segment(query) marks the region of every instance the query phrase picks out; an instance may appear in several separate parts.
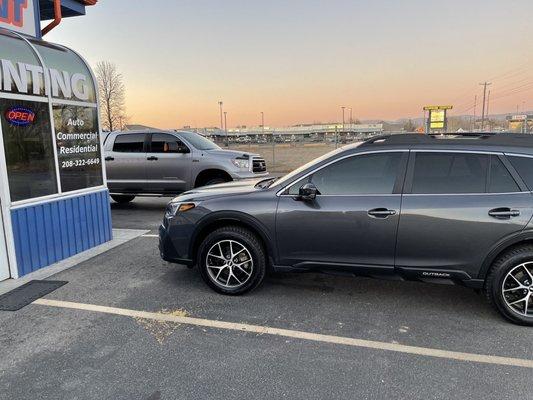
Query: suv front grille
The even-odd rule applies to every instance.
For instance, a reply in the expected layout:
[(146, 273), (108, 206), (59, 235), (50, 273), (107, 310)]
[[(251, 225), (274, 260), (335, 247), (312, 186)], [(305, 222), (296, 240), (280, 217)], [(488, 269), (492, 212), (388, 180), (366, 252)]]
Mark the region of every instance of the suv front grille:
[(254, 173), (261, 173), (266, 172), (267, 168), (266, 167), (266, 163), (264, 159), (262, 158), (253, 158), (252, 163), (253, 161), (252, 167), (254, 168), (252, 169)]

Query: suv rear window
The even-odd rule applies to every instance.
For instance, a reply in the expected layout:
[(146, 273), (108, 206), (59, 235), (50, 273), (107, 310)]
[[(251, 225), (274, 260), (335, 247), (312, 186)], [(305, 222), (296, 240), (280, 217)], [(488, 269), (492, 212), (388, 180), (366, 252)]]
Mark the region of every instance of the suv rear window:
[(504, 193), (521, 192), (519, 187), (505, 166), (497, 156), (491, 155), (491, 166), (490, 179), (488, 191), (490, 193)]
[(533, 190), (533, 158), (529, 157), (515, 156), (507, 156), (507, 157), (513, 166), (517, 171), (527, 186), (530, 191)]
[(412, 189), (412, 193), (417, 194), (449, 194), (472, 193), (485, 193), (486, 189), (488, 166), (489, 159), (488, 155), (468, 153), (460, 153), (420, 152), (416, 154)]
[(144, 148), (145, 134), (135, 134), (121, 134), (116, 137), (113, 147), (113, 151), (118, 152), (124, 152), (135, 153), (144, 152)]

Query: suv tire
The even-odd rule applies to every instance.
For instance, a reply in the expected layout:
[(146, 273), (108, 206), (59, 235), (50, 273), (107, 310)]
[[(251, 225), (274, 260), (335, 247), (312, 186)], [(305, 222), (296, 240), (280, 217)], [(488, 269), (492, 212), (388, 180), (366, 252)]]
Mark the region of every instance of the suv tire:
[[(533, 326), (533, 281), (532, 276), (533, 272), (533, 246), (529, 245), (524, 245), (510, 250), (501, 256), (494, 262), (486, 279), (484, 289), (486, 297), (493, 307), (508, 320), (520, 325)], [(528, 317), (522, 313), (525, 309), (526, 300), (528, 303)], [(508, 304), (518, 301), (514, 308)], [(523, 263), (532, 263), (531, 265), (524, 266)], [(520, 302), (521, 298), (526, 298), (524, 302)], [(504, 284), (507, 292), (504, 294)]]
[(256, 235), (247, 229), (236, 226), (227, 226), (215, 230), (203, 240), (198, 251), (198, 263), (202, 279), (214, 290), (225, 295), (239, 295), (251, 291), (261, 284), (266, 274), (266, 261), (265, 252), (261, 243)]
[(125, 204), (131, 202), (137, 196), (131, 195), (111, 195), (110, 197), (117, 203), (121, 204)]

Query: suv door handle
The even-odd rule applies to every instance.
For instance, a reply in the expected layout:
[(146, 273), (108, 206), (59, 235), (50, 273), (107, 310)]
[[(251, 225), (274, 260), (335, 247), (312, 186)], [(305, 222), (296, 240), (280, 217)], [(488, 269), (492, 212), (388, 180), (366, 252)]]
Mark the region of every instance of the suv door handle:
[(387, 218), (388, 216), (395, 215), (397, 211), (393, 210), (390, 210), (386, 208), (377, 208), (367, 211), (368, 215), (377, 218)]
[(114, 159), (114, 157), (108, 156), (106, 158), (105, 156), (105, 161), (113, 161)]
[(499, 219), (509, 219), (512, 217), (516, 217), (520, 215), (520, 211), (518, 210), (513, 210), (507, 207), (503, 207), (499, 208), (491, 209), (488, 213), (489, 216)]
[(152, 156), (148, 157), (147, 156), (147, 160), (152, 161), (158, 160), (158, 157)]

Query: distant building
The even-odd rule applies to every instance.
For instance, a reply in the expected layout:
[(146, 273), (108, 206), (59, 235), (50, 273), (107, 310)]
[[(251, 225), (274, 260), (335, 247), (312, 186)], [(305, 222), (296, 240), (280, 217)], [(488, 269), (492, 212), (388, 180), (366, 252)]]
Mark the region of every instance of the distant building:
[[(334, 123), (329, 124), (309, 124), (275, 128), (265, 126), (264, 128), (260, 126), (252, 127), (241, 127), (228, 129), (227, 136), (236, 138), (246, 136), (253, 138), (259, 138), (263, 136), (292, 137), (297, 140), (300, 139), (315, 137), (322, 138), (331, 137), (336, 135), (343, 136), (376, 135), (383, 132), (383, 124), (379, 123), (375, 124), (344, 124)], [(193, 130), (201, 134), (215, 139), (219, 139), (226, 136), (226, 132), (218, 128), (198, 128)]]

